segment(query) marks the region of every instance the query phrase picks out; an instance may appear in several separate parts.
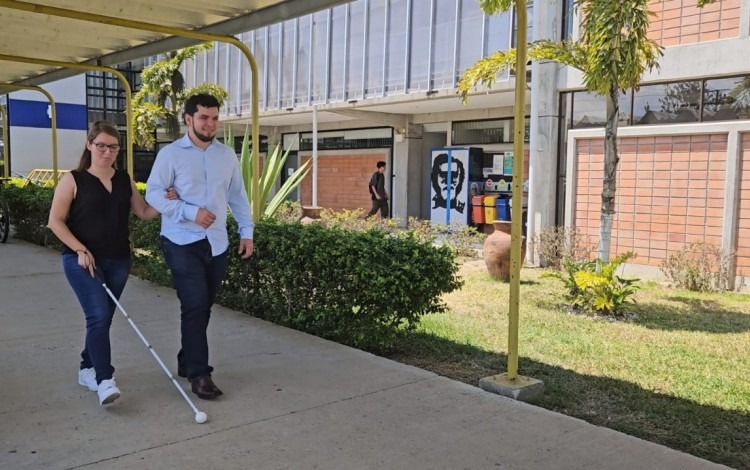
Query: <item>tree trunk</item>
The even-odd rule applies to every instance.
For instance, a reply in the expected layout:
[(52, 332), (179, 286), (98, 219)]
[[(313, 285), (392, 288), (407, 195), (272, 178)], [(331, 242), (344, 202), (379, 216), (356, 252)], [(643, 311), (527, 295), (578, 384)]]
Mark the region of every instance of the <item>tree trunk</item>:
[(619, 160), (617, 149), (617, 139), (619, 104), (619, 89), (613, 88), (606, 97), (606, 109), (607, 119), (605, 124), (604, 173), (603, 188), (601, 196), (602, 200), (600, 232), (600, 239), (598, 253), (599, 260), (603, 262), (609, 262), (609, 257), (611, 241), (611, 234), (615, 210), (616, 177)]

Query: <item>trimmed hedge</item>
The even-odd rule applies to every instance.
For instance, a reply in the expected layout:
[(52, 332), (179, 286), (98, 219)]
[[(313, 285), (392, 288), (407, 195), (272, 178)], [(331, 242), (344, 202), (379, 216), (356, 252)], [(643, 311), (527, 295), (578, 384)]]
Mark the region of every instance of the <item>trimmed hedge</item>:
[(10, 222), (15, 228), (15, 237), (40, 245), (55, 248), (60, 248), (61, 244), (54, 234), (47, 227), (48, 217), (54, 191), (54, 188), (35, 185), (29, 185), (22, 187), (12, 184), (0, 185), (0, 194), (8, 203), (10, 214)]
[[(248, 260), (242, 260), (235, 252), (238, 242), (235, 222), (230, 219), (229, 267), (218, 298), (218, 304), (276, 323), (359, 348), (382, 352), (391, 347), (398, 334), (415, 326), (421, 315), (445, 311), (440, 295), (460, 288), (461, 282), (457, 274), (458, 269), (450, 249), (419, 242), (409, 232), (397, 237), (378, 230), (359, 232), (325, 228), (319, 224), (291, 224), (265, 219), (256, 225), (254, 255)], [(134, 268), (145, 278), (169, 285), (169, 272), (161, 256), (143, 256), (136, 253)], [(147, 251), (158, 250), (158, 223), (135, 221), (132, 241)]]
[[(236, 225), (230, 216), (230, 253), (228, 270), (219, 295), (218, 304), (267, 320), (352, 346), (380, 352), (391, 347), (399, 333), (413, 328), (424, 314), (443, 312), (446, 308), (441, 299), (442, 295), (462, 286), (452, 250), (417, 240), (411, 232), (389, 233), (377, 229), (361, 232), (326, 227), (320, 224), (282, 223), (273, 219), (265, 219), (256, 225), (254, 255), (248, 260), (241, 260), (235, 251), (238, 243)], [(2, 191), (10, 206), (12, 223), (16, 225), (17, 237), (46, 246), (60, 246), (59, 242), (46, 227), (52, 192), (51, 188), (28, 186), (24, 188), (7, 187)], [(145, 221), (131, 217), (131, 239), (134, 249), (134, 275), (171, 287), (171, 279), (159, 246), (159, 220)]]

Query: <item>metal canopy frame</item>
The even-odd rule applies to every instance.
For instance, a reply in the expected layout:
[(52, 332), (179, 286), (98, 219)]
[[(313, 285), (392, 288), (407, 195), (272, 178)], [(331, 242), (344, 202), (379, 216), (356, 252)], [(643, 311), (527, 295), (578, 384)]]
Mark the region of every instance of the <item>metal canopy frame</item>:
[[(38, 65), (51, 66), (65, 62), (70, 70), (72, 64), (102, 66), (116, 64), (177, 49), (202, 42), (213, 41), (231, 44), (239, 48), (248, 60), (252, 73), (252, 149), (259, 149), (258, 94), (257, 66), (248, 48), (232, 35), (343, 3), (347, 0), (217, 0), (210, 4), (197, 0), (165, 1), (156, 6), (147, 0), (131, 0), (117, 6), (118, 17), (111, 16), (111, 6), (95, 0), (45, 0), (35, 3), (13, 0), (0, 0), (0, 22), (7, 23), (8, 28), (0, 28), (0, 53), (11, 56), (30, 58), (41, 50), (47, 57), (39, 57)], [(75, 75), (73, 71), (65, 69), (25, 69), (9, 67), (0, 69), (0, 82), (22, 86), (45, 83)], [(257, 221), (261, 212), (259, 206), (258, 159), (253, 159), (255, 168), (252, 195), (253, 217)], [(81, 31), (74, 23), (84, 21), (89, 25), (88, 30)], [(28, 46), (17, 41), (22, 35), (27, 35)], [(39, 41), (46, 41), (49, 48), (40, 47)]]
[[(126, 118), (127, 122), (126, 127), (126, 168), (128, 173), (133, 177), (133, 162), (132, 109), (131, 103), (132, 95), (132, 90), (126, 77), (118, 70), (110, 67), (63, 62), (25, 57), (0, 54), (0, 61), (14, 62), (53, 66), (88, 71), (99, 71), (112, 74), (116, 76), (122, 84), (126, 94)], [(56, 185), (58, 181), (58, 161), (55, 155), (53, 155), (53, 184)]]
[[(55, 100), (49, 92), (39, 86), (12, 84), (0, 84), (0, 89), (4, 88), (15, 91), (23, 90), (36, 91), (44, 94), (50, 103), (51, 117), (52, 141), (53, 167), (57, 168), (58, 157), (57, 140), (57, 117)], [(6, 140), (4, 140), (4, 160), (5, 158), (4, 171), (6, 177), (9, 170), (7, 163), (8, 150)], [(9, 125), (7, 113), (4, 113), (4, 138), (6, 137), (6, 130)], [(57, 179), (55, 175), (54, 185), (57, 183)]]

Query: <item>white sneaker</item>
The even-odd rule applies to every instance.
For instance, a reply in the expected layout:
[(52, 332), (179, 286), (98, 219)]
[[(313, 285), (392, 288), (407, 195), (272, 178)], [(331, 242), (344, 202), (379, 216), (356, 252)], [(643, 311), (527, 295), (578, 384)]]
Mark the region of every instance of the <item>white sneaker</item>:
[(114, 378), (110, 379), (104, 380), (98, 385), (98, 394), (99, 400), (101, 405), (106, 405), (111, 403), (120, 397), (120, 391), (117, 387)]
[(96, 374), (94, 368), (89, 368), (85, 369), (80, 369), (78, 376), (78, 383), (92, 391), (98, 391), (98, 386), (96, 380)]

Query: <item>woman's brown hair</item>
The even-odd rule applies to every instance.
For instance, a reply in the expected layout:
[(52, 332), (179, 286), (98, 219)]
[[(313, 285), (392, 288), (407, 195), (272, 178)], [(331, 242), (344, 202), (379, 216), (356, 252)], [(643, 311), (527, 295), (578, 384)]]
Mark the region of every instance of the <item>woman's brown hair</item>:
[[(121, 142), (121, 137), (119, 132), (113, 124), (107, 121), (97, 121), (93, 123), (87, 137), (87, 143), (91, 143), (102, 133), (106, 134), (117, 139), (119, 145)], [(92, 156), (87, 144), (85, 146), (77, 167), (76, 171), (81, 172), (86, 171), (91, 165)], [(116, 161), (113, 165), (113, 168), (116, 167)]]

